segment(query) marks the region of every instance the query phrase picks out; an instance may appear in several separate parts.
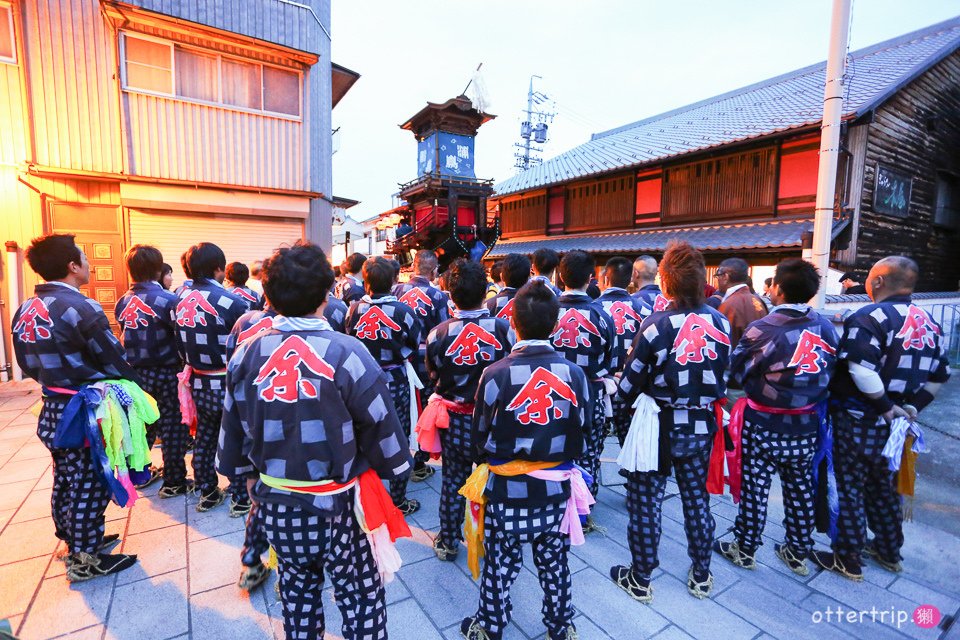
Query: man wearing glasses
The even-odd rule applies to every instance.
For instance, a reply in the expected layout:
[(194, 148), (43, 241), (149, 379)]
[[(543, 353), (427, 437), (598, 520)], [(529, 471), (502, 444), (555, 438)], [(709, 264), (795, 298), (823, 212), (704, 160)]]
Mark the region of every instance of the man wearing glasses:
[(748, 324), (763, 317), (767, 314), (766, 306), (760, 297), (753, 293), (748, 285), (749, 269), (747, 262), (740, 258), (730, 258), (721, 262), (715, 275), (718, 289), (718, 293), (723, 296), (718, 310), (725, 315), (731, 324), (731, 348), (735, 347)]

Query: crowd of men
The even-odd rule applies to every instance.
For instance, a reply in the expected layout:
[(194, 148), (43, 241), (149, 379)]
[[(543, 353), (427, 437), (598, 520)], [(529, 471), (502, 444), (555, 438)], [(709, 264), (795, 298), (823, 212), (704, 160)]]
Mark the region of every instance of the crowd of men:
[[(122, 338), (117, 340), (100, 305), (79, 292), (89, 281), (89, 263), (70, 234), (36, 238), (25, 257), (44, 281), (12, 318), (16, 358), (25, 372), (44, 386), (38, 434), (54, 458), (52, 514), (57, 536), (67, 544), (67, 579), (80, 582), (132, 567), (137, 557), (110, 551), (117, 537), (104, 535), (104, 511), (110, 498), (87, 446), (65, 447), (56, 440), (73, 398), (95, 383), (121, 379), (137, 383), (157, 401), (160, 417), (147, 432), (148, 443), (162, 442), (162, 464), (140, 486), (163, 479), (159, 499), (197, 494), (196, 511), (212, 510), (229, 499), (229, 517), (247, 517), (240, 588), (255, 589), (270, 575), (262, 557), (271, 546), (276, 555), (287, 638), (323, 638), (322, 586), (328, 574), (343, 618), (343, 638), (387, 638), (384, 584), (400, 564), (391, 542), (409, 532), (402, 519), (422, 506), (406, 495), (408, 483), (442, 472), (436, 557), (452, 562), (466, 545), (469, 565), (480, 581), (479, 605), (460, 625), (467, 640), (500, 639), (511, 617), (510, 589), (522, 566), (522, 545), (530, 543), (544, 593), (543, 619), (548, 639), (575, 639), (568, 550), (600, 526), (589, 514), (600, 484), (600, 460), (608, 433), (640, 464), (624, 463), (630, 563), (610, 567), (611, 580), (639, 602), (651, 602), (666, 479), (674, 474), (681, 497), (690, 561), (687, 589), (697, 599), (711, 595), (713, 552), (745, 569), (755, 568), (772, 476), (781, 475), (787, 536), (774, 550), (790, 570), (806, 576), (808, 562), (861, 581), (865, 554), (887, 571), (901, 571), (902, 501), (882, 451), (898, 418), (915, 419), (950, 375), (939, 325), (910, 298), (920, 273), (910, 258), (890, 257), (875, 263), (864, 283), (872, 302), (847, 317), (841, 332), (807, 304), (820, 287), (817, 269), (799, 258), (781, 261), (762, 298), (753, 292), (747, 263), (737, 257), (721, 262), (711, 287), (702, 254), (686, 243), (672, 243), (661, 259), (611, 257), (597, 274), (594, 258), (581, 251), (510, 254), (490, 269), (461, 258), (440, 275), (435, 253), (417, 251), (410, 280), (401, 284), (396, 261), (354, 254), (335, 270), (319, 247), (305, 243), (279, 249), (251, 270), (206, 241), (191, 247), (180, 259), (188, 280), (171, 293), (170, 270), (157, 248), (136, 244), (125, 257), (133, 285), (114, 309)], [(831, 463), (837, 474), (831, 550), (813, 550), (818, 493)], [(731, 540), (715, 540), (708, 493), (723, 492), (725, 482), (740, 506)], [(184, 456), (192, 446), (192, 480), (188, 480)]]

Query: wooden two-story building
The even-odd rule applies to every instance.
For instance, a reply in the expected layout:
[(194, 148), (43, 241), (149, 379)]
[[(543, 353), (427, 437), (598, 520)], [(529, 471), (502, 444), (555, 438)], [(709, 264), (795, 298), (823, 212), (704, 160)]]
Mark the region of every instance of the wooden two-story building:
[[(502, 238), (486, 257), (492, 260), (512, 252), (530, 253), (540, 247), (587, 250), (598, 256), (660, 254), (670, 239), (686, 239), (704, 251), (713, 267), (724, 257), (743, 256), (765, 277), (780, 258), (799, 255), (812, 236), (825, 65), (821, 63), (593, 136), (588, 142), (498, 184), (490, 209), (499, 216)], [(922, 268), (921, 290), (957, 290), (960, 279), (960, 90), (960, 17), (850, 54), (846, 83), (841, 154), (830, 266), (863, 272), (878, 258), (898, 252), (914, 257)]]
[(31, 238), (47, 232), (74, 232), (90, 259), (92, 279), (86, 292), (110, 311), (128, 284), (122, 256), (132, 243), (149, 243), (158, 246), (181, 280), (179, 257), (190, 245), (203, 240), (219, 243), (230, 260), (250, 261), (266, 257), (276, 247), (305, 237), (330, 247), (332, 192), (331, 111), (359, 75), (330, 61), (329, 0), (246, 0), (239, 2), (144, 0), (0, 0), (0, 231), (9, 253), (2, 272), (4, 327), (23, 296), (30, 294), (37, 277), (22, 262), (22, 251)]

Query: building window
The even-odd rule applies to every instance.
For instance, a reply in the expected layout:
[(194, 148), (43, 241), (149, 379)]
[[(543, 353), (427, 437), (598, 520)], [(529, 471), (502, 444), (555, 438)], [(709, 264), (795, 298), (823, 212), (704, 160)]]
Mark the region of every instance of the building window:
[(124, 33), (122, 37), (123, 77), (123, 89), (142, 91), (249, 110), (299, 117), (301, 113), (301, 74), (295, 71), (184, 47), (162, 40)]
[(12, 7), (3, 5), (0, 5), (0, 62), (16, 63), (16, 51), (13, 26), (13, 18)]
[(387, 241), (387, 229), (376, 229), (376, 242), (383, 242)]
[(948, 174), (942, 173), (937, 175), (936, 184), (936, 204), (934, 214), (934, 224), (945, 228), (954, 229), (960, 228), (960, 177)]

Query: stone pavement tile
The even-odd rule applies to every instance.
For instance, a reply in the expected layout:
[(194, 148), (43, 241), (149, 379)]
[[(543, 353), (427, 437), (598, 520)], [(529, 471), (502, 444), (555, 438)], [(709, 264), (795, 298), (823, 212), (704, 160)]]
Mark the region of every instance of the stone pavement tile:
[(478, 600), (479, 590), (475, 583), (453, 564), (437, 561), (429, 567), (429, 571), (425, 571), (426, 566), (420, 566), (407, 573), (401, 572), (398, 576), (416, 601), (421, 606), (432, 621), (440, 628), (444, 628), (468, 615)]
[[(660, 568), (679, 579), (685, 584), (691, 564), (690, 558), (688, 554), (686, 541), (681, 543), (662, 535), (658, 551), (658, 557), (660, 561)], [(715, 588), (724, 589), (740, 580), (748, 577), (749, 571), (736, 567), (731, 563), (714, 552), (711, 560), (710, 569), (715, 581)], [(629, 554), (626, 559), (629, 561)]]
[(19, 417), (24, 413), (23, 408), (17, 408), (2, 406), (0, 406), (0, 424), (8, 424)]
[(853, 609), (831, 598), (819, 593), (815, 593), (798, 604), (800, 607), (811, 613), (811, 621), (820, 631), (821, 637), (830, 637), (836, 632), (846, 633), (855, 637), (882, 640), (904, 640), (905, 636), (888, 623), (889, 619), (882, 622), (879, 620), (875, 622), (866, 617), (862, 624), (858, 622), (851, 623), (837, 619), (838, 607), (844, 615)]
[(811, 622), (811, 613), (797, 606), (793, 602), (800, 601), (785, 597), (781, 597), (757, 585), (741, 581), (714, 598), (715, 602), (775, 637), (784, 637), (793, 640), (818, 640), (823, 633)]
[(108, 505), (104, 515), (107, 522), (121, 519), (126, 520), (132, 512), (132, 508), (125, 507), (121, 507), (112, 501)]
[(27, 497), (33, 489), (36, 482), (28, 480), (9, 484), (4, 484), (0, 490), (0, 511), (13, 510), (17, 509)]
[(919, 584), (907, 577), (900, 577), (890, 586), (889, 591), (903, 596), (910, 600), (919, 604), (931, 604), (937, 607), (944, 615), (955, 614), (960, 606), (960, 594), (951, 594)]
[(186, 537), (185, 525), (174, 526), (142, 533), (129, 535), (123, 540), (121, 552), (138, 555), (137, 565), (118, 575), (118, 586), (186, 568), (187, 564)]
[(671, 625), (653, 637), (656, 640), (690, 640), (691, 636), (679, 628)]
[(9, 461), (0, 468), (0, 486), (11, 483), (23, 481), (37, 481), (45, 472), (50, 463), (49, 459), (45, 460), (37, 460)]
[(229, 496), (223, 504), (208, 512), (197, 512), (194, 504), (188, 504), (186, 512), (189, 540), (191, 542), (235, 532), (242, 531), (245, 527), (246, 517), (229, 518)]
[[(809, 595), (812, 591), (798, 578), (802, 578), (788, 570), (789, 575), (777, 571), (768, 565), (758, 561), (756, 570), (751, 571), (735, 569), (740, 578), (741, 582), (757, 585), (792, 602), (798, 602)], [(714, 560), (711, 564), (728, 561), (714, 553)], [(783, 563), (773, 554), (769, 561), (781, 564)], [(808, 566), (812, 565), (812, 561), (807, 560)]]
[[(865, 581), (855, 584), (849, 580), (831, 572), (824, 571), (808, 584), (811, 588), (857, 611), (870, 611), (874, 608), (879, 611), (888, 610), (906, 611), (910, 616), (918, 605), (925, 603), (911, 599), (884, 589)], [(911, 623), (900, 628), (900, 632), (915, 638), (931, 638), (937, 636)]]
[[(503, 640), (527, 640), (527, 636), (522, 633), (517, 626), (511, 622), (504, 631), (503, 636)], [(444, 640), (462, 640), (463, 637), (460, 631), (460, 624), (461, 618), (456, 624), (443, 629), (442, 636)], [(471, 616), (475, 611), (470, 611)], [(587, 640), (585, 637), (581, 640)], [(462, 616), (467, 618), (467, 615)], [(388, 618), (389, 621), (389, 613)]]
[(37, 419), (30, 415), (30, 421), (26, 422), (21, 418), (0, 429), (0, 440), (24, 440), (31, 437), (36, 438), (37, 426)]
[[(187, 523), (186, 501), (184, 497), (177, 497), (168, 499), (143, 499), (136, 502), (131, 510), (127, 534), (133, 534)], [(225, 510), (222, 516), (227, 520)]]
[(50, 459), (50, 452), (43, 443), (35, 440), (28, 441), (21, 447), (15, 453), (10, 461), (20, 461), (29, 460)]
[(573, 584), (573, 603), (577, 610), (585, 615), (596, 625), (613, 638), (619, 639), (648, 637), (659, 631), (668, 625), (668, 621), (653, 607), (636, 602), (611, 581), (607, 573), (588, 569), (577, 574)]
[(106, 615), (115, 582), (115, 576), (108, 576), (81, 583), (72, 584), (61, 578), (44, 579), (19, 633), (24, 639), (38, 640), (83, 629), (95, 625), (101, 624)]
[(571, 557), (576, 557), (587, 565), (596, 569), (605, 575), (611, 566), (618, 564), (629, 565), (631, 560), (629, 551), (615, 541), (615, 539), (625, 540), (625, 533), (619, 533), (613, 530), (608, 530), (606, 534), (591, 534), (586, 537), (585, 544), (571, 548)]
[(3, 527), (11, 520), (16, 513), (16, 509), (9, 509), (5, 510), (0, 510), (0, 531), (2, 531)]
[(417, 492), (412, 498), (420, 501), (421, 507), (419, 511), (408, 518), (419, 527), (428, 530), (434, 530), (439, 529), (439, 506), (440, 496), (438, 492), (432, 490)]
[(107, 621), (108, 632), (106, 638), (120, 640), (133, 640), (141, 638), (164, 638), (189, 632), (189, 618), (187, 592), (187, 570), (183, 570), (117, 587), (115, 590)]
[[(542, 637), (546, 631), (542, 621), (542, 615), (541, 611), (543, 595), (538, 579), (534, 574), (521, 571), (510, 593), (512, 606), (512, 622), (518, 626), (528, 637), (535, 638)], [(578, 588), (574, 582), (573, 589)], [(470, 603), (475, 607), (477, 603)]]
[(47, 473), (42, 475), (39, 480), (33, 488), (35, 490), (47, 489), (51, 489), (53, 485), (53, 476), (52, 469), (48, 469)]
[(0, 566), (0, 619), (8, 618), (26, 611), (34, 594), (38, 587), (49, 559), (45, 557), (41, 557)]
[[(411, 565), (430, 558), (436, 558), (432, 547), (433, 541), (433, 535), (411, 525), (412, 538), (402, 538), (396, 541), (396, 547), (402, 559), (403, 564), (400, 571), (405, 573), (403, 567)], [(460, 554), (465, 557), (466, 553), (464, 548)]]
[(653, 580), (654, 594), (653, 609), (692, 636), (700, 638), (723, 638), (727, 640), (733, 640), (737, 638), (753, 638), (760, 630), (710, 599), (699, 600), (688, 594), (685, 579), (682, 581), (671, 575), (664, 574)]
[(611, 636), (606, 633), (591, 620), (587, 617), (583, 615), (577, 615), (574, 619), (574, 624), (577, 630), (580, 640), (610, 640)]
[(59, 542), (54, 534), (54, 527), (49, 520), (42, 519), (23, 523), (13, 524), (8, 524), (0, 535), (0, 565), (20, 560), (42, 556), (49, 556), (54, 550)]
[(210, 538), (190, 543), (188, 547), (190, 574), (190, 593), (195, 594), (215, 588), (227, 586), (237, 591), (241, 591), (235, 586), (241, 572), (240, 551), (244, 535), (240, 531), (215, 538)]
[(389, 638), (396, 640), (442, 640), (441, 634), (435, 629), (430, 620), (414, 599), (408, 599), (400, 603), (390, 606), (387, 615), (387, 623)]
[(81, 630), (76, 631), (63, 636), (57, 636), (56, 640), (101, 640), (105, 630), (105, 625), (94, 625)]
[(0, 456), (10, 455), (11, 457), (15, 454), (22, 448), (30, 442), (31, 438), (25, 437), (21, 438), (0, 440)]
[(7, 412), (19, 411), (21, 413), (28, 410), (40, 400), (39, 394), (33, 393), (21, 393), (23, 394), (3, 398), (0, 404), (0, 410)]
[(955, 534), (915, 521), (904, 525), (905, 542), (901, 552), (904, 557), (904, 572), (907, 577), (922, 576), (924, 582), (948, 592), (960, 595), (960, 547)]
[(24, 522), (41, 518), (51, 518), (51, 496), (52, 490), (46, 489), (31, 492), (26, 498), (11, 521), (15, 523)]
[[(190, 596), (191, 635), (197, 640), (261, 640), (272, 637), (274, 633), (273, 623), (266, 612), (263, 598), (258, 592), (248, 597), (246, 593), (231, 585)], [(196, 571), (191, 564), (191, 579)]]

